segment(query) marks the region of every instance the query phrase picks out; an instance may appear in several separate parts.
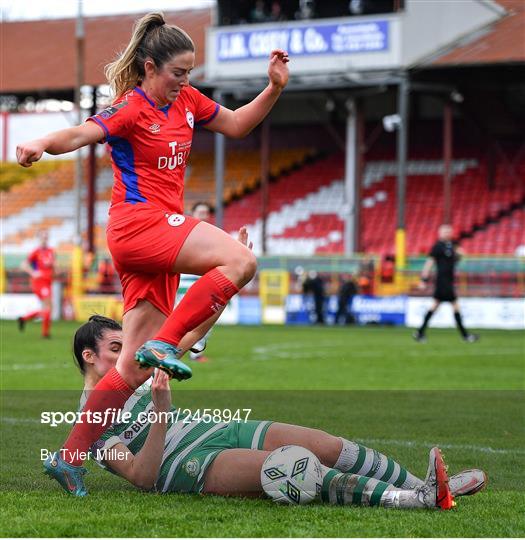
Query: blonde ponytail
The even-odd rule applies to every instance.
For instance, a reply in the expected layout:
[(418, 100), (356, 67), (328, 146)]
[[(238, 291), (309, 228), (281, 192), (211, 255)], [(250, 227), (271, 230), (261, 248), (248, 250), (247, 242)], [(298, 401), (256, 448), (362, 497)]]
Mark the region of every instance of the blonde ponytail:
[(190, 37), (180, 28), (166, 24), (162, 13), (154, 12), (148, 14), (136, 21), (130, 41), (123, 53), (114, 61), (105, 67), (105, 75), (116, 97), (120, 97), (137, 85), (141, 83), (145, 76), (144, 63), (147, 58), (152, 58), (157, 68), (161, 68), (163, 64), (173, 56), (188, 51), (194, 51), (194, 45)]

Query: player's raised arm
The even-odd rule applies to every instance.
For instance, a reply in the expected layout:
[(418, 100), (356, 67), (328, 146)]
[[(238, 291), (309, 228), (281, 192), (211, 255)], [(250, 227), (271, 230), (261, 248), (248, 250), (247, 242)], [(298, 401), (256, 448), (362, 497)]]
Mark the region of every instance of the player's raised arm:
[(31, 167), (32, 163), (38, 161), (44, 152), (54, 155), (64, 154), (70, 152), (87, 145), (97, 142), (104, 138), (104, 133), (101, 127), (91, 121), (84, 124), (70, 128), (53, 132), (41, 138), (19, 144), (16, 150), (17, 162), (24, 167)]
[(169, 385), (169, 378), (167, 374), (157, 369), (155, 373), (152, 385), (152, 398), (154, 405), (153, 413), (156, 419), (152, 423), (147, 437), (143, 447), (136, 455), (129, 451), (126, 446), (120, 443), (115, 446), (115, 455), (122, 453), (124, 459), (109, 459), (105, 462), (113, 471), (127, 480), (138, 488), (149, 490), (153, 489), (159, 474), (165, 444), (167, 427), (167, 415), (171, 408), (171, 391)]
[(258, 96), (249, 103), (233, 111), (225, 107), (221, 107), (217, 117), (206, 125), (209, 130), (220, 132), (229, 137), (236, 138), (242, 138), (252, 131), (267, 115), (275, 104), (288, 81), (289, 76), (287, 63), (289, 62), (288, 53), (280, 48), (271, 52), (268, 71), (269, 81), (268, 85)]

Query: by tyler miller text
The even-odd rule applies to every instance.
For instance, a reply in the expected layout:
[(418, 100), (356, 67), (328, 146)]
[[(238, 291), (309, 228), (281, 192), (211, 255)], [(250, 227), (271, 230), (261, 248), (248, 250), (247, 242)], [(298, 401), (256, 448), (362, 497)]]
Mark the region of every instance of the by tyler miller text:
[(85, 461), (93, 458), (98, 461), (126, 460), (126, 451), (117, 450), (114, 446), (110, 448), (97, 449), (89, 452), (76, 450), (72, 451), (66, 449), (62, 449), (58, 451), (51, 451), (47, 449), (41, 449), (41, 460), (44, 461), (49, 458), (53, 461), (60, 457), (66, 462)]

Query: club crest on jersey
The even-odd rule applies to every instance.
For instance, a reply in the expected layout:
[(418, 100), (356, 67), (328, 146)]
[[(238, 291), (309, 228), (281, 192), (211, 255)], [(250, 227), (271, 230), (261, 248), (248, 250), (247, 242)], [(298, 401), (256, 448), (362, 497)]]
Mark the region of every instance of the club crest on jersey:
[(186, 113), (186, 118), (187, 122), (191, 129), (195, 128), (194, 127), (194, 117), (191, 111), (187, 110)]
[(150, 125), (148, 129), (153, 133), (159, 133), (160, 131), (160, 125), (155, 123), (151, 125)]
[(187, 474), (192, 477), (196, 477), (199, 474), (200, 470), (200, 465), (197, 459), (193, 458), (191, 459), (185, 463), (184, 468)]
[(185, 216), (180, 214), (173, 214), (165, 216), (168, 218), (168, 224), (173, 227), (176, 227), (182, 225), (185, 221)]

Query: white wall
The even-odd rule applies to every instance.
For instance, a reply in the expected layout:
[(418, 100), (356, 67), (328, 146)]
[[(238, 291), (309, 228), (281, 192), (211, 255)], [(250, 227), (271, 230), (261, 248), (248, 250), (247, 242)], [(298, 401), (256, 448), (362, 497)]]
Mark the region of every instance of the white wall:
[(402, 33), (403, 39), (401, 61), (403, 65), (409, 66), (426, 56), (456, 41), (460, 38), (497, 20), (502, 16), (503, 12), (502, 8), (492, 2), (483, 0), (406, 0), (406, 9), (403, 18), (403, 26)]

